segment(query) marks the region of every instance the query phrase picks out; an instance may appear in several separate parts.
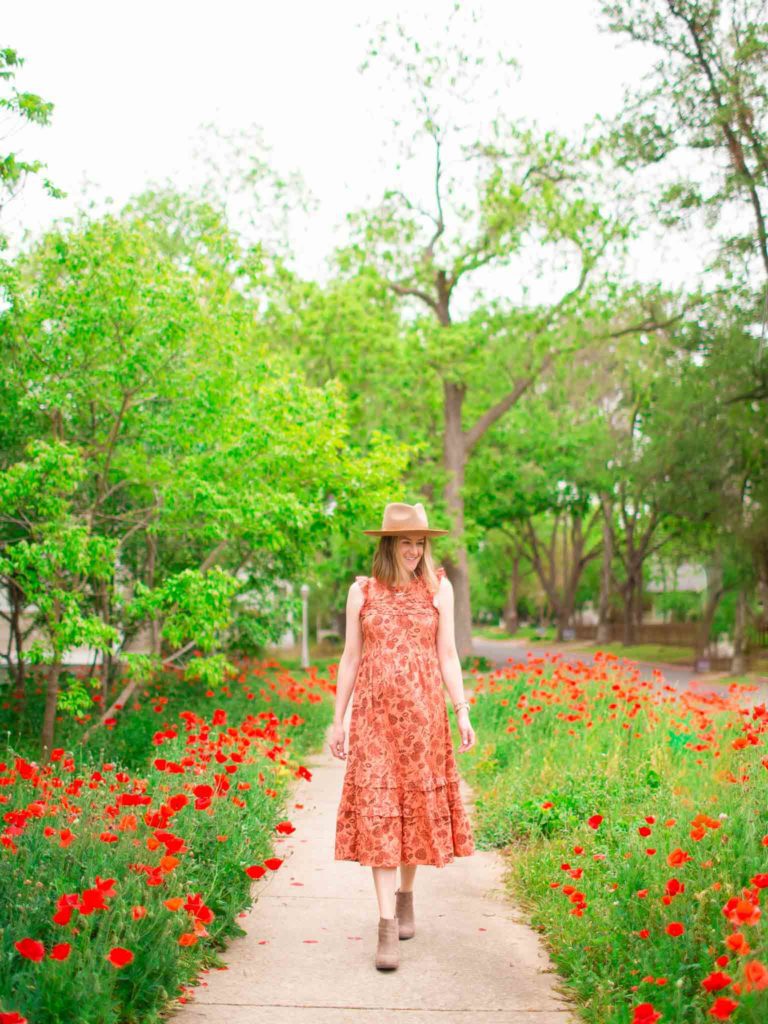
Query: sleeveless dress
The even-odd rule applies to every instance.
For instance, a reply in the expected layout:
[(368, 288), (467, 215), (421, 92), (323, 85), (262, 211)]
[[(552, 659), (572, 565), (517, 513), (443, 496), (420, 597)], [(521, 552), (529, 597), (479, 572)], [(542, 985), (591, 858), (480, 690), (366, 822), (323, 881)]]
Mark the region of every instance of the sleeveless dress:
[[(363, 647), (353, 692), (347, 761), (336, 823), (334, 860), (354, 860), (365, 866), (394, 867), (402, 863), (443, 866), (461, 856), (470, 856), (475, 850), (471, 827), (460, 797), (458, 770), (454, 755), (443, 681), (436, 646), (439, 612), (425, 582), (419, 575), (404, 588), (392, 588), (373, 577), (357, 576), (365, 600), (360, 612)], [(436, 572), (441, 579), (446, 573), (441, 566)]]

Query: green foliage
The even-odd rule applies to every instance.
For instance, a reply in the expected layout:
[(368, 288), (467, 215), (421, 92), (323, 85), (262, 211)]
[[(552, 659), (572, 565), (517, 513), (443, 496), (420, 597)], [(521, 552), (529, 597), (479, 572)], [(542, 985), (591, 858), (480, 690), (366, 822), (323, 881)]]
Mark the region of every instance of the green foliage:
[[(45, 126), (49, 124), (54, 107), (52, 103), (45, 101), (37, 94), (16, 88), (15, 80), (25, 61), (14, 48), (2, 47), (0, 51), (0, 86), (4, 89), (0, 94), (0, 109), (16, 122)], [(0, 153), (0, 208), (7, 199), (14, 196), (29, 175), (39, 174), (47, 165), (38, 160), (26, 160), (18, 152)], [(50, 196), (58, 198), (66, 195), (44, 175), (41, 179), (43, 187)]]
[(82, 679), (70, 672), (63, 672), (60, 677), (61, 690), (58, 695), (57, 708), (73, 717), (77, 717), (88, 712), (92, 706), (93, 698), (93, 691), (99, 688), (99, 680), (93, 677)]
[(672, 621), (680, 622), (691, 621), (697, 618), (701, 612), (701, 594), (691, 591), (666, 591), (654, 595), (654, 604), (659, 613), (671, 616)]
[(194, 658), (186, 664), (183, 678), (187, 681), (199, 683), (207, 689), (219, 687), (228, 674), (233, 674), (237, 671), (235, 667), (222, 653), (208, 657)]
[(136, 582), (136, 599), (128, 614), (142, 621), (163, 616), (163, 634), (174, 648), (182, 647), (186, 642), (193, 641), (202, 649), (208, 651), (215, 647), (231, 621), (231, 599), (237, 589), (237, 581), (220, 566), (213, 566), (209, 571), (187, 569), (166, 578), (161, 586), (150, 590), (140, 580)]
[[(748, 0), (740, 4), (723, 5), (706, 0), (680, 0), (672, 5), (660, 0), (603, 0), (601, 4), (607, 28), (636, 42), (653, 46), (654, 63), (642, 86), (629, 89), (623, 112), (613, 127), (613, 144), (621, 165), (634, 170), (649, 165), (661, 165), (675, 176), (656, 191), (652, 204), (665, 225), (686, 226), (692, 212), (701, 211), (710, 228), (722, 217), (721, 257), (735, 268), (746, 253), (756, 256), (767, 273), (763, 214), (754, 193), (766, 184), (765, 154), (768, 137), (768, 91), (764, 83), (768, 62), (768, 29), (761, 0)], [(700, 158), (693, 163), (670, 159), (686, 148), (696, 151)], [(744, 212), (751, 218), (750, 233), (734, 235), (745, 222)]]
[[(16, 539), (0, 550), (0, 578), (13, 579), (27, 604), (34, 606), (34, 621), (43, 633), (31, 646), (28, 653), (29, 661), (58, 663), (66, 652), (83, 645), (107, 651), (118, 639), (117, 631), (97, 615), (91, 614), (88, 604), (93, 588), (112, 579), (117, 541), (92, 534), (87, 523), (78, 523), (72, 508), (72, 496), (85, 471), (78, 452), (66, 446), (32, 441), (27, 447), (28, 461), (0, 473), (0, 516)], [(25, 526), (25, 535), (18, 536), (19, 522)]]
[[(53, 659), (71, 646), (98, 646), (119, 661), (123, 644), (153, 622), (167, 647), (197, 646), (208, 653), (237, 637), (248, 613), (236, 605), (241, 594), (256, 612), (249, 622), (251, 642), (261, 646), (284, 625), (287, 609), (272, 599), (276, 579), (292, 580), (310, 570), (317, 550), (376, 508), (402, 473), (410, 449), (376, 428), (353, 436), (345, 384), (334, 379), (308, 384), (293, 355), (277, 350), (260, 315), (267, 271), (243, 251), (218, 209), (205, 202), (167, 193), (140, 197), (119, 214), (80, 218), (49, 232), (18, 257), (5, 279), (7, 305), (0, 317), (0, 345), (6, 369), (0, 391), (0, 445), (4, 458), (0, 528), (3, 576), (16, 586), (22, 616), (33, 599), (46, 622)], [(51, 570), (45, 586), (32, 586), (46, 566)]]

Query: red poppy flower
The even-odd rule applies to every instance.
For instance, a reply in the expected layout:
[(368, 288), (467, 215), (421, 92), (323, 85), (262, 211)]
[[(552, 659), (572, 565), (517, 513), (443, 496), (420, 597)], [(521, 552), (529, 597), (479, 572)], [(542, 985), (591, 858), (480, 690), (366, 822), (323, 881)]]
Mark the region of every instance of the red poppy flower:
[(646, 1002), (634, 1007), (632, 1024), (654, 1024), (661, 1019), (661, 1014), (655, 1010), (651, 1003)]
[(745, 991), (762, 990), (768, 988), (768, 968), (760, 961), (754, 960), (745, 963), (744, 968), (745, 979), (743, 987)]
[(746, 924), (751, 925), (757, 924), (761, 914), (759, 906), (749, 900), (736, 897), (731, 897), (723, 908), (722, 912), (731, 923), (738, 926)]
[(670, 867), (677, 867), (688, 861), (692, 860), (691, 856), (680, 848), (676, 848), (667, 856), (667, 862)]
[(105, 958), (116, 967), (122, 967), (132, 962), (134, 958), (134, 953), (124, 947), (113, 947)]
[(727, 987), (732, 983), (733, 979), (729, 976), (719, 971), (712, 972), (705, 978), (701, 982), (702, 987), (709, 992), (715, 992)]
[(728, 1019), (737, 1008), (739, 1004), (732, 1000), (725, 997), (719, 997), (709, 1010), (709, 1014), (717, 1019), (724, 1020)]
[(15, 947), (22, 956), (33, 961), (38, 962), (44, 959), (45, 955), (45, 948), (42, 942), (29, 938), (25, 938), (14, 943)]
[(748, 943), (743, 934), (739, 932), (735, 932), (725, 938), (725, 943), (730, 949), (739, 954), (744, 955), (750, 952), (751, 948)]

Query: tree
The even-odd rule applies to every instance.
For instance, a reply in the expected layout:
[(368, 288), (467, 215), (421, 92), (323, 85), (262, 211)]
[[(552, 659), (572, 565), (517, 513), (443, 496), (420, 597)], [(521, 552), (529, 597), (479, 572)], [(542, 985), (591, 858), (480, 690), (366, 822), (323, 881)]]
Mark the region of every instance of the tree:
[[(711, 269), (720, 269), (731, 284), (754, 282), (752, 302), (743, 326), (760, 319), (768, 294), (768, 15), (765, 0), (604, 0), (601, 5), (609, 30), (654, 47), (657, 58), (643, 88), (629, 90), (623, 112), (612, 130), (619, 165), (632, 172), (647, 166), (670, 170), (671, 177), (658, 192), (652, 206), (664, 226), (686, 228), (697, 220), (718, 233), (718, 255)], [(734, 398), (745, 401), (768, 398), (768, 348), (762, 343), (750, 361), (754, 376), (746, 389)]]
[[(53, 747), (56, 712), (59, 701), (59, 685), (64, 655), (73, 649), (85, 645), (106, 652), (118, 639), (118, 632), (90, 610), (89, 596), (114, 572), (114, 542), (95, 535), (72, 514), (71, 496), (85, 473), (78, 453), (64, 446), (33, 442), (29, 446), (29, 459), (13, 466), (0, 475), (0, 506), (3, 520), (24, 534), (14, 543), (5, 545), (0, 551), (0, 578), (12, 580), (24, 603), (34, 606), (34, 621), (41, 635), (29, 652), (30, 661), (47, 664), (44, 716), (41, 741), (45, 759)], [(19, 657), (17, 685), (21, 689), (23, 660)]]
[(594, 456), (605, 428), (594, 405), (578, 401), (578, 390), (572, 374), (561, 371), (550, 376), (525, 402), (490, 431), (468, 472), (467, 502), (478, 525), (507, 533), (514, 546), (510, 577), (515, 590), (521, 559), (534, 570), (557, 623), (558, 640), (572, 621), (577, 593), (585, 568), (601, 554), (599, 490), (604, 471)]
[[(371, 47), (371, 63), (386, 61), (407, 85), (418, 123), (406, 128), (415, 144), (429, 146), (429, 189), (390, 188), (378, 207), (351, 215), (352, 242), (338, 254), (341, 272), (359, 273), (361, 268), (375, 268), (412, 316), (409, 334), (421, 374), (429, 373), (440, 391), (440, 464), (444, 503), (451, 517), (452, 547), (445, 564), (455, 592), (457, 646), (462, 657), (471, 652), (471, 618), (464, 493), (466, 468), (488, 430), (511, 410), (561, 356), (584, 343), (599, 317), (590, 286), (603, 253), (626, 236), (625, 226), (598, 206), (593, 189), (590, 154), (550, 132), (541, 134), (510, 122), (500, 113), (479, 133), (462, 125), (475, 77), (482, 79), (486, 61), (454, 43), (429, 50), (399, 26), (391, 34), (385, 30)], [(508, 273), (502, 299), (480, 299), (469, 292), (470, 284), (502, 269)], [(530, 281), (524, 277), (525, 266), (550, 267), (553, 282), (535, 302)], [(458, 4), (444, 27), (456, 39)]]
[[(262, 611), (252, 635), (262, 643), (282, 631), (287, 602), (274, 611), (272, 599), (277, 579), (291, 579), (312, 565), (315, 551), (336, 530), (343, 531), (371, 512), (401, 475), (407, 449), (376, 431), (361, 445), (350, 434), (344, 388), (338, 381), (313, 388), (272, 345), (260, 322), (258, 301), (263, 265), (243, 252), (219, 211), (208, 205), (168, 196), (131, 204), (122, 214), (81, 221), (50, 232), (6, 269), (6, 308), (0, 319), (0, 346), (6, 371), (0, 387), (12, 413), (0, 412), (0, 447), (7, 472), (22, 472), (31, 440), (70, 445), (82, 461), (83, 473), (71, 495), (71, 517), (84, 536), (98, 538), (112, 551), (111, 572), (92, 576), (83, 592), (88, 611), (119, 634), (119, 642), (106, 653), (102, 666), (104, 705), (128, 639), (144, 626), (153, 626), (153, 654), (167, 656), (159, 644), (179, 637), (178, 620), (185, 624), (184, 651), (199, 641), (206, 621), (201, 606), (217, 607), (223, 593), (219, 573), (227, 573)], [(34, 517), (6, 514), (0, 511), (0, 551), (7, 556), (5, 582), (10, 588), (19, 583), (14, 553), (29, 542)]]
[[(743, 666), (749, 627), (768, 622), (768, 557), (768, 465), (764, 454), (768, 451), (768, 420), (759, 400), (732, 402), (728, 394), (744, 390), (749, 384), (754, 339), (735, 322), (733, 295), (731, 291), (710, 304), (707, 319), (701, 319), (687, 335), (687, 357), (676, 374), (660, 378), (656, 384), (656, 410), (649, 428), (656, 449), (662, 451), (669, 475), (675, 486), (670, 489), (671, 510), (690, 545), (697, 546), (707, 567), (709, 584), (699, 643), (702, 652), (712, 638), (713, 623), (722, 598), (733, 599), (733, 617), (728, 627), (734, 638), (735, 656)], [(763, 593), (762, 621), (756, 605), (756, 595)]]

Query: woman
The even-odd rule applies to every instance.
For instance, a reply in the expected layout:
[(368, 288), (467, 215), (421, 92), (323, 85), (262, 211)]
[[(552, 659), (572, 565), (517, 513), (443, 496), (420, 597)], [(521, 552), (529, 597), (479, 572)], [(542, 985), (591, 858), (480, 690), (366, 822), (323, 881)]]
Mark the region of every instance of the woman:
[[(442, 867), (456, 857), (474, 854), (473, 833), (461, 800), (443, 684), (452, 698), (461, 739), (460, 754), (475, 744), (454, 636), (453, 589), (442, 568), (433, 567), (429, 538), (449, 531), (429, 529), (423, 504), (390, 503), (386, 506), (381, 529), (362, 531), (380, 537), (370, 577), (358, 576), (349, 589), (346, 610), (346, 644), (338, 667), (335, 718), (329, 737), (332, 755), (346, 760), (344, 717), (353, 689), (355, 693), (349, 728), (349, 753), (336, 823), (335, 860), (353, 860), (372, 867), (379, 910), (378, 941), (375, 962), (377, 969), (396, 969), (399, 959), (398, 940), (414, 936), (413, 887), (417, 864)], [(395, 892), (398, 864), (401, 884)]]

